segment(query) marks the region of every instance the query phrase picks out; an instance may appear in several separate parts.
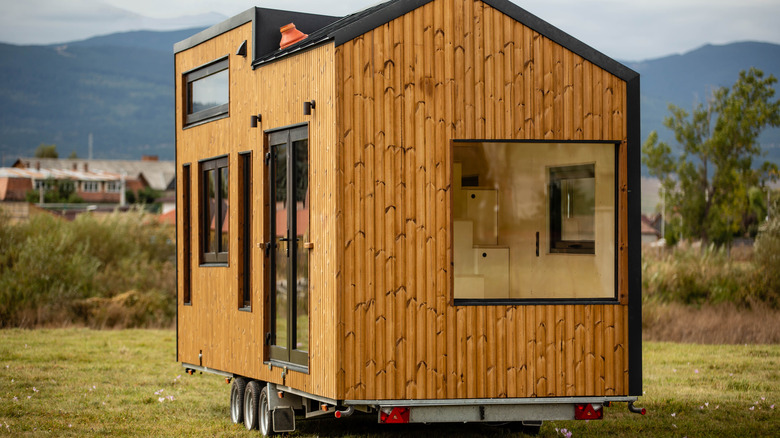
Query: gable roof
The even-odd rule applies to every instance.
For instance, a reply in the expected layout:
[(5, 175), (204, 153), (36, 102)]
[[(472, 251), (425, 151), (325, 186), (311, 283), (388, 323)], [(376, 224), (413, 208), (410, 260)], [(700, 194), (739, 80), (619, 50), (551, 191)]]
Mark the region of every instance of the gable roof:
[[(337, 46), (341, 45), (361, 35), (400, 17), (405, 14), (425, 5), (434, 0), (390, 0), (344, 17), (325, 26), (314, 32), (310, 32), (308, 38), (287, 48), (274, 51), (256, 58), (253, 64), (254, 67), (309, 48), (330, 40)], [(512, 18), (545, 37), (587, 60), (597, 66), (627, 82), (638, 77), (638, 73), (602, 53), (507, 0), (480, 0), (484, 3)], [(295, 23), (303, 32), (307, 30)]]

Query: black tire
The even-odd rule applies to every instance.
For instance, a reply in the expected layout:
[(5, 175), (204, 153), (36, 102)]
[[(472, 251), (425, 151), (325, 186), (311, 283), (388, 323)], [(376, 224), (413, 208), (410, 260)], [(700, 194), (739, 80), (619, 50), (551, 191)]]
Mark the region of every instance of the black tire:
[(239, 424), (243, 422), (244, 397), (247, 380), (241, 377), (235, 377), (233, 381), (230, 394), (230, 405), (231, 419), (234, 424)]
[(247, 384), (244, 394), (243, 413), (243, 417), (244, 424), (247, 430), (257, 429), (258, 425), (258, 402), (261, 390), (261, 383), (253, 380)]
[(260, 396), (258, 413), (259, 427), (261, 433), (265, 436), (271, 436), (276, 434), (273, 430), (271, 414), (267, 387), (263, 387)]

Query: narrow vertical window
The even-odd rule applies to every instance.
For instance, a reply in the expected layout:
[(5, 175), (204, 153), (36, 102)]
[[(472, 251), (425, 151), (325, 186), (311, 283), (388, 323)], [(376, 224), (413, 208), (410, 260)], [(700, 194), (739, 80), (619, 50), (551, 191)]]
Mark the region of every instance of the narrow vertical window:
[(181, 229), (180, 240), (182, 244), (182, 261), (181, 265), (182, 273), (182, 290), (183, 304), (188, 305), (192, 305), (191, 296), (191, 219), (191, 192), (190, 165), (186, 164), (182, 166), (181, 187), (182, 198), (181, 199)]
[(252, 285), (251, 278), (252, 269), (251, 268), (252, 236), (251, 232), (252, 218), (252, 156), (251, 152), (244, 152), (239, 155), (241, 177), (240, 178), (241, 184), (240, 188), (241, 228), (242, 255), (241, 260), (241, 274), (240, 278), (241, 290), (241, 296), (239, 301), (239, 305), (242, 310), (251, 310), (251, 289)]
[(229, 185), (228, 156), (215, 159), (205, 160), (200, 163), (201, 181), (201, 215), (201, 263), (227, 263), (229, 246)]

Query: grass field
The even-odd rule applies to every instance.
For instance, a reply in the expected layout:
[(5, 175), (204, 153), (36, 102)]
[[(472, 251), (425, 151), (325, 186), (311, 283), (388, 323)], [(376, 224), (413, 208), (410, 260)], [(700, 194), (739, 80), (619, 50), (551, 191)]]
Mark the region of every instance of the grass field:
[[(175, 332), (171, 330), (96, 331), (83, 329), (24, 330), (0, 330), (0, 436), (259, 436), (258, 432), (249, 432), (229, 421), (229, 387), (222, 378), (212, 375), (186, 375), (175, 359)], [(646, 342), (644, 352), (644, 384), (646, 393), (637, 404), (648, 409), (646, 417), (628, 413), (624, 403), (607, 409), (604, 421), (562, 421), (545, 423), (539, 436), (563, 436), (559, 430), (565, 428), (575, 436), (658, 436), (683, 437), (778, 436), (780, 432), (780, 345), (709, 346)], [(296, 436), (412, 436), (417, 435), (466, 437), (471, 436), (498, 437), (511, 435), (506, 428), (477, 425), (434, 425), (380, 426), (373, 417), (299, 421)]]

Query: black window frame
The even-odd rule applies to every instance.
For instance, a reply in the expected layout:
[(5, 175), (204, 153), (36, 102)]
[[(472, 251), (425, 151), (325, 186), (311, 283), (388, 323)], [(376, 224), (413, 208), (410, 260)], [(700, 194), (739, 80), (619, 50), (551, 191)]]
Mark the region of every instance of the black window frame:
[(182, 269), (182, 300), (184, 306), (192, 306), (191, 275), (192, 252), (191, 249), (191, 206), (192, 202), (191, 185), (191, 166), (189, 162), (182, 165), (182, 179), (181, 183), (182, 203), (182, 208), (181, 215), (182, 219), (181, 236), (183, 258)]
[(242, 252), (240, 261), (241, 267), (239, 305), (239, 310), (244, 311), (251, 311), (252, 291), (252, 283), (251, 279), (252, 273), (251, 265), (252, 259), (252, 207), (253, 185), (252, 171), (253, 155), (251, 151), (239, 152), (239, 176), (241, 183), (239, 187), (240, 194), (238, 204), (241, 211), (240, 216), (242, 220), (241, 232), (241, 244)]
[(549, 224), (550, 229), (549, 250), (550, 254), (595, 254), (595, 240), (564, 240), (562, 236), (563, 232), (562, 219), (563, 213), (560, 209), (561, 203), (561, 182), (568, 179), (582, 178), (586, 177), (595, 179), (595, 163), (586, 163), (586, 164), (559, 166), (549, 168)]
[[(183, 107), (184, 121), (184, 126), (188, 127), (227, 117), (229, 116), (230, 92), (230, 87), (229, 56), (221, 58), (204, 65), (183, 73), (184, 97)], [(227, 103), (196, 112), (191, 113), (190, 109), (192, 105), (192, 84), (196, 81), (223, 71), (228, 71), (228, 101)]]
[[(230, 180), (229, 159), (227, 155), (220, 156), (199, 161), (199, 175), (200, 179), (199, 190), (200, 244), (199, 250), (201, 266), (227, 266), (229, 262), (229, 236), (227, 248), (222, 247), (221, 231), (225, 220), (229, 220), (228, 212), (230, 208), (229, 199), (226, 213), (222, 214), (223, 199), (219, 188), (222, 177), (221, 169), (227, 169), (228, 173), (227, 188), (228, 194), (230, 190)], [(216, 215), (215, 232), (220, 231), (215, 237), (215, 247), (213, 251), (207, 251), (210, 227), (209, 210), (204, 207), (208, 201), (207, 184), (208, 180), (205, 176), (207, 171), (215, 171), (214, 185)], [(228, 237), (231, 232), (228, 228)]]

